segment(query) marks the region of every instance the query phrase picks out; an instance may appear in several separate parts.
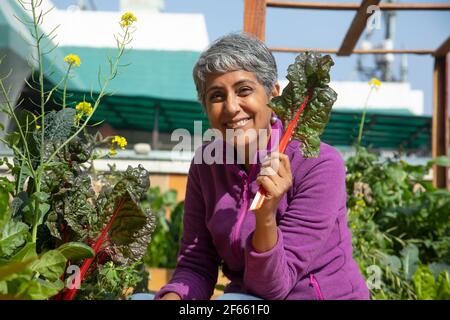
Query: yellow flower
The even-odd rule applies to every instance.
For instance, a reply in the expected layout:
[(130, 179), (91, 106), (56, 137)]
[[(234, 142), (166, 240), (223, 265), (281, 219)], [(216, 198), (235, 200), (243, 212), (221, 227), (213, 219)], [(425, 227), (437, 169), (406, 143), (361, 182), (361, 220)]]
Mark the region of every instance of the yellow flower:
[(82, 114), (90, 115), (93, 111), (93, 109), (90, 103), (84, 101), (79, 103), (76, 106), (76, 110), (80, 112)]
[(133, 13), (129, 12), (126, 12), (122, 15), (121, 19), (120, 24), (122, 28), (132, 25), (133, 23), (137, 21), (137, 19)]
[(34, 114), (33, 115), (36, 129), (39, 130), (41, 127), (37, 122), (38, 117)]
[(70, 65), (72, 65), (76, 67), (79, 67), (81, 63), (81, 62), (80, 58), (76, 55), (72, 54), (68, 54), (64, 59), (64, 61)]
[(377, 89), (381, 86), (381, 81), (376, 78), (373, 78), (369, 81), (369, 85)]
[(113, 156), (117, 154), (117, 152), (112, 146), (109, 150), (109, 155)]
[(112, 138), (112, 143), (116, 143), (121, 149), (125, 149), (126, 144), (127, 146), (127, 142), (126, 138), (119, 136), (114, 136), (113, 140)]

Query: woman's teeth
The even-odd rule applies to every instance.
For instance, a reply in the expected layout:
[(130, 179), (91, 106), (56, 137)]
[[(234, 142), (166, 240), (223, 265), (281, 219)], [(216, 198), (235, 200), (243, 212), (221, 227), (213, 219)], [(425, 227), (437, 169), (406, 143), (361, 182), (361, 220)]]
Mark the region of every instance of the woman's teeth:
[(245, 118), (247, 119), (243, 119), (237, 122), (232, 122), (226, 123), (226, 126), (231, 129), (235, 129), (240, 128), (245, 126), (250, 119), (251, 118)]

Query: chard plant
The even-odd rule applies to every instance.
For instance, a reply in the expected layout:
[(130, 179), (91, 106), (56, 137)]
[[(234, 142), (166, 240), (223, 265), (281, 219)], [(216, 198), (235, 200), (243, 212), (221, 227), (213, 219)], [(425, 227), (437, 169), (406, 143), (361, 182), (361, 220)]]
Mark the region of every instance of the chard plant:
[[(73, 72), (83, 62), (76, 54), (65, 56), (66, 71), (61, 81), (49, 89), (44, 83), (43, 56), (54, 50), (52, 39), (55, 30), (46, 35), (40, 29), (43, 20), (48, 13), (42, 9), (40, 0), (17, 0), (23, 9), (29, 11), (31, 19), (27, 17), (19, 18), (29, 29), (35, 41), (37, 72), (32, 72), (32, 81), (26, 84), (39, 93), (39, 101), (20, 101), (16, 106), (9, 99), (9, 91), (5, 85), (4, 78), (0, 79), (0, 89), (5, 101), (1, 108), (15, 123), (16, 131), (8, 132), (2, 141), (13, 151), (13, 163), (6, 158), (0, 160), (0, 165), (7, 165), (9, 177), (0, 177), (0, 298), (19, 299), (66, 299), (121, 298), (126, 289), (138, 284), (141, 279), (141, 262), (155, 226), (155, 219), (150, 210), (144, 210), (139, 203), (150, 185), (149, 174), (143, 167), (129, 168), (124, 172), (95, 173), (92, 160), (113, 156), (117, 147), (124, 149), (127, 143), (126, 138), (118, 136), (104, 138), (98, 133), (92, 136), (87, 129), (89, 121), (98, 108), (104, 96), (108, 94), (107, 86), (117, 75), (126, 47), (132, 39), (136, 17), (131, 13), (125, 13), (120, 20), (121, 33), (115, 36), (117, 43), (117, 52), (115, 58), (108, 58), (109, 71), (105, 76), (99, 71), (99, 90), (96, 97), (91, 93), (91, 101), (79, 101), (74, 108), (68, 101), (67, 83)], [(47, 110), (52, 99), (60, 101), (58, 110)], [(26, 104), (33, 104), (37, 112), (25, 111)], [(109, 153), (103, 154), (97, 151), (101, 147), (111, 148)], [(74, 272), (72, 277), (67, 277), (66, 269)], [(80, 294), (76, 294), (81, 284)], [(99, 183), (103, 175), (103, 183)]]

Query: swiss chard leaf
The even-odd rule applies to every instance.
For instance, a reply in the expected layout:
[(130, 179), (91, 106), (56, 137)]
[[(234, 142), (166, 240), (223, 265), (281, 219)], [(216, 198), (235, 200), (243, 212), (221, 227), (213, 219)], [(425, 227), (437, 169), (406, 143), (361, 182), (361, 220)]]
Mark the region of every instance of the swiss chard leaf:
[(140, 166), (134, 169), (129, 167), (108, 197), (107, 205), (105, 207), (105, 212), (112, 212), (117, 206), (120, 201), (122, 204), (120, 211), (116, 215), (109, 231), (111, 246), (110, 251), (112, 254), (111, 258), (116, 262), (123, 264), (127, 264), (136, 261), (144, 256), (147, 246), (151, 239), (151, 235), (155, 228), (155, 218), (150, 210), (143, 210), (140, 204), (139, 200), (149, 187), (149, 183), (148, 172)]
[(330, 69), (334, 64), (332, 58), (328, 55), (323, 56), (317, 53), (307, 52), (297, 56), (294, 63), (288, 67), (287, 79), (290, 81), (284, 89), (281, 96), (275, 97), (268, 104), (282, 121), (285, 127), (294, 117), (301, 104), (309, 93), (309, 100), (299, 119), (299, 124), (296, 128), (293, 136), (302, 142), (301, 147), (304, 157), (318, 157), (320, 153), (320, 137), (328, 121), (332, 106), (337, 99), (337, 95), (335, 91), (329, 87), (330, 76), (329, 73)]

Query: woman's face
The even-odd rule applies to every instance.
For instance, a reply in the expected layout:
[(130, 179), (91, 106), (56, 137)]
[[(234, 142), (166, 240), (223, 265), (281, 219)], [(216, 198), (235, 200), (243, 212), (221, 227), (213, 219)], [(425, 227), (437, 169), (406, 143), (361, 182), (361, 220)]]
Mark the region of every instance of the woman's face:
[[(250, 144), (256, 142), (255, 137), (259, 136), (262, 132), (266, 132), (266, 138), (270, 128), (270, 119), (272, 110), (267, 105), (270, 99), (279, 94), (279, 87), (278, 82), (269, 98), (263, 86), (259, 83), (254, 73), (242, 70), (238, 70), (222, 74), (217, 73), (213, 74), (209, 74), (206, 78), (205, 95), (205, 106), (211, 127), (220, 131), (224, 139), (236, 147)], [(264, 129), (267, 131), (260, 131)]]

